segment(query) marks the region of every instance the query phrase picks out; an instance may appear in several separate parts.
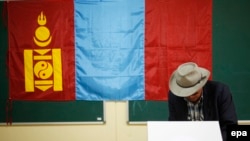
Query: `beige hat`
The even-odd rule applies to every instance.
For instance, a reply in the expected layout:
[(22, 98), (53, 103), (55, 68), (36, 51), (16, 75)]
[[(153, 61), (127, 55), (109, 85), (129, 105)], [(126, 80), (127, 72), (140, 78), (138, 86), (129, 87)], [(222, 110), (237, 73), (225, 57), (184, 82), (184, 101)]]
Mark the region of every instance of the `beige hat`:
[(210, 73), (207, 69), (199, 67), (198, 67), (196, 63), (190, 62), (186, 62), (188, 63), (181, 64), (173, 73), (170, 78), (169, 85), (171, 92), (177, 96), (181, 97), (185, 97), (189, 96), (193, 94), (197, 91), (204, 86), (207, 81), (209, 77)]

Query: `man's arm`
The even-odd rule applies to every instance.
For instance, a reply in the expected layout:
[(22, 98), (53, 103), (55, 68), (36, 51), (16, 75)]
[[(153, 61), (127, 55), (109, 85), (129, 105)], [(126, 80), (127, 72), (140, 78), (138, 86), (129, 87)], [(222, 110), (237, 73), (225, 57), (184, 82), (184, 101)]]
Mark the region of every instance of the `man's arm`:
[(223, 86), (221, 90), (221, 93), (218, 100), (219, 101), (218, 105), (219, 111), (219, 120), (222, 133), (223, 139), (225, 139), (227, 135), (226, 131), (227, 125), (233, 124), (237, 124), (237, 117), (235, 107), (233, 100), (232, 95), (228, 86), (224, 85)]
[(169, 97), (168, 102), (169, 116), (168, 120), (172, 121), (175, 120), (176, 120), (174, 114), (175, 116), (176, 111), (174, 107), (174, 97), (172, 93), (171, 92), (167, 93), (170, 95), (168, 95)]

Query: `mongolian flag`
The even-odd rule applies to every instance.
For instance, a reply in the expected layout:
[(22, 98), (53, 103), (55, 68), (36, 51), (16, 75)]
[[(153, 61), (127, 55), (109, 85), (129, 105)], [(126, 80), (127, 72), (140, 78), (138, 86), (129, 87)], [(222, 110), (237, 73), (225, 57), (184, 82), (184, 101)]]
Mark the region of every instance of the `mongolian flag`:
[(174, 69), (181, 63), (188, 61), (194, 61), (200, 66), (212, 69), (212, 0), (110, 0), (45, 0), (41, 1), (11, 1), (7, 3), (8, 9), (9, 49), (9, 67), (10, 99), (19, 100), (137, 100), (167, 100), (168, 86), (169, 77)]

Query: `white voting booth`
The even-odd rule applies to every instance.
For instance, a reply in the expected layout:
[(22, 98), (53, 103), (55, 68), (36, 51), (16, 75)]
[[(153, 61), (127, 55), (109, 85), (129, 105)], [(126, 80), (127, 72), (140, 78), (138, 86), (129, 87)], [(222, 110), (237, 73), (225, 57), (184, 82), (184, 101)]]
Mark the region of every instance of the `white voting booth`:
[(148, 123), (147, 121), (148, 141), (222, 141), (221, 131), (220, 130), (219, 123), (216, 121), (193, 121), (195, 122), (189, 121), (149, 121)]

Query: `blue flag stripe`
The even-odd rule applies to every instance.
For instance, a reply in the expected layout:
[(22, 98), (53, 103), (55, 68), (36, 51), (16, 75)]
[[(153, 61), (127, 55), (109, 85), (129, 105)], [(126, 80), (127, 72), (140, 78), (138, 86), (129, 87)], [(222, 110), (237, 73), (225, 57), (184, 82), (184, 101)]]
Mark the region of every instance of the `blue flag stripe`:
[(145, 7), (144, 0), (125, 0), (105, 1), (75, 0), (75, 28), (76, 80), (76, 100), (144, 100), (144, 29), (144, 11)]

